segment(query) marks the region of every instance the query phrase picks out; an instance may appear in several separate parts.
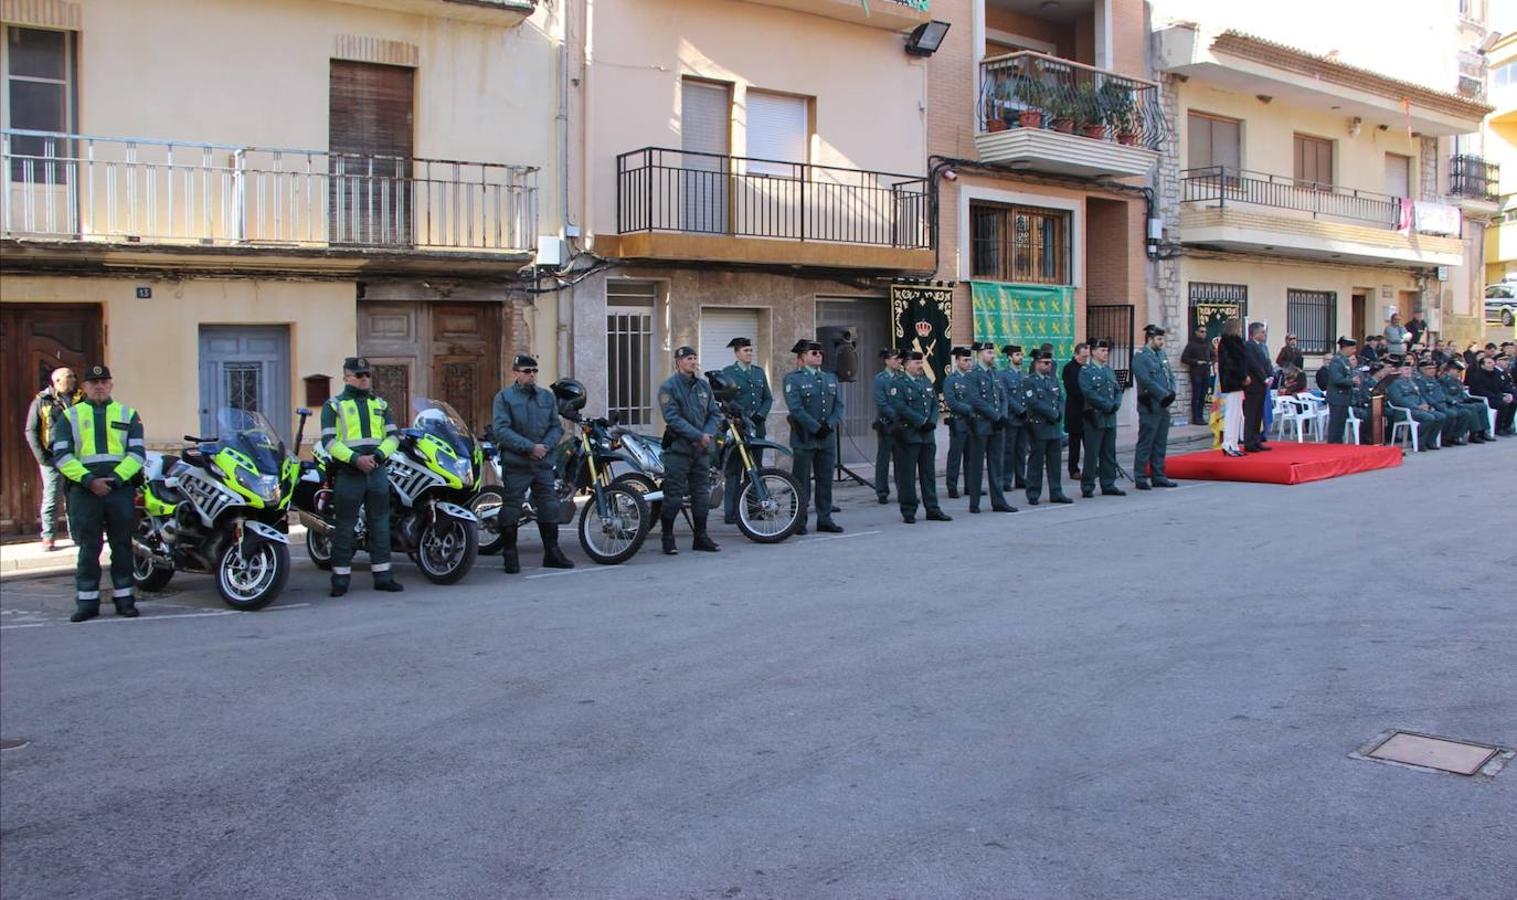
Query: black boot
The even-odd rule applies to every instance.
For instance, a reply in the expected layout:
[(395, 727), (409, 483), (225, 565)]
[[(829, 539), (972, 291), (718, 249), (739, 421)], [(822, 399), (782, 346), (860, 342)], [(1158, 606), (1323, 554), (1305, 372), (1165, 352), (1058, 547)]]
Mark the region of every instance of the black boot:
[(666, 555), (677, 555), (678, 551), (675, 541), (674, 532), (675, 515), (666, 514), (661, 519), (661, 536), (662, 552)]
[(503, 529), (502, 533), (503, 537), (502, 552), (505, 574), (517, 574), (521, 571), (517, 546), (517, 538), (518, 530), (517, 526), (513, 525)]
[(140, 616), (140, 611), (136, 608), (134, 595), (113, 599), (116, 615), (120, 617), (133, 618)]
[(351, 576), (347, 574), (333, 574), (331, 577), (331, 587), (329, 595), (332, 597), (340, 597), (346, 594), (350, 586)]
[(88, 620), (97, 617), (99, 613), (99, 601), (93, 602), (76, 601), (76, 610), (70, 617), (70, 623), (80, 623)]
[(576, 565), (562, 553), (558, 540), (559, 525), (539, 522), (539, 530), (543, 544), (544, 552), (542, 567), (556, 569), (573, 569)]
[(402, 592), (404, 589), (403, 585), (396, 581), (390, 569), (374, 574), (373, 588), (377, 591), (386, 592)]
[(692, 545), (692, 550), (706, 552), (717, 552), (720, 548), (709, 536), (707, 532), (707, 519), (704, 515), (694, 519), (694, 539)]

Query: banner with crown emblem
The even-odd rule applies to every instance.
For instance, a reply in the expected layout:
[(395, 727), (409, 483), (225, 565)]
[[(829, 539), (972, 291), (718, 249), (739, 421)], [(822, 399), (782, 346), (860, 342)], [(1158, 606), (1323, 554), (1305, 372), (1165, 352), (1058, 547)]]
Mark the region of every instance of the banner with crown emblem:
[(951, 368), (951, 326), (954, 287), (910, 284), (892, 284), (890, 288), (892, 335), (893, 346), (904, 351), (923, 352), (925, 374), (932, 380), (936, 389), (941, 393), (941, 382)]
[(1075, 341), (1074, 288), (1066, 286), (1016, 284), (971, 281), (975, 341), (994, 343), (998, 348), (1007, 344), (1019, 344), (1030, 359), (1033, 351), (1045, 343), (1051, 344), (1056, 362), (1072, 357)]

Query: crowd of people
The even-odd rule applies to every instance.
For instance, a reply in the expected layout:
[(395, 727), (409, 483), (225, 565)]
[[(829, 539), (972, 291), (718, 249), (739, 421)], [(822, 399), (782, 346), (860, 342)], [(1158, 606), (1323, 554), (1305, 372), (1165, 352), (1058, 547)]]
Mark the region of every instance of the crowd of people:
[(1222, 452), (1233, 457), (1268, 451), (1270, 396), (1313, 397), (1328, 409), (1324, 439), (1333, 444), (1356, 438), (1358, 443), (1370, 443), (1373, 398), (1383, 396), (1384, 440), (1388, 443), (1397, 437), (1396, 423), (1415, 423), (1420, 435), (1419, 450), (1484, 443), (1515, 435), (1513, 422), (1517, 399), (1513, 368), (1517, 360), (1517, 342), (1470, 344), (1461, 353), (1451, 340), (1425, 342), (1427, 323), (1416, 317), (1405, 325), (1393, 314), (1380, 334), (1338, 338), (1336, 352), (1309, 377), (1296, 334), (1288, 334), (1281, 349), (1272, 356), (1268, 349), (1268, 329), (1262, 322), (1249, 323), (1246, 336), (1240, 319), (1225, 321), (1218, 336), (1209, 338), (1205, 326), (1198, 327), (1180, 357), (1191, 378), (1191, 422), (1210, 422)]

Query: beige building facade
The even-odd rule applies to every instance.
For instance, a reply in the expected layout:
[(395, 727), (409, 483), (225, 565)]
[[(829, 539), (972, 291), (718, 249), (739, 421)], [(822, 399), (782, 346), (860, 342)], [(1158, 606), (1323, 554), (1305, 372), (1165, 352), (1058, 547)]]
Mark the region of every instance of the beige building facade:
[[(18, 435), (27, 403), (53, 366), (106, 362), (113, 370), (119, 395), (141, 409), (150, 446), (177, 449), (181, 434), (211, 430), (218, 406), (256, 407), (292, 438), (295, 411), (341, 389), (341, 360), (356, 353), (372, 358), (378, 390), (409, 417), (411, 400), (425, 395), (448, 400), (480, 427), (512, 353), (535, 351), (556, 367), (557, 308), (534, 299), (519, 271), (533, 261), (539, 234), (562, 234), (564, 129), (555, 118), (562, 92), (562, 28), (555, 12), (530, 3), (447, 0), (139, 0), (3, 0), (4, 172), (0, 314), (4, 314), (4, 428)], [(28, 491), (8, 492), (0, 526), (30, 528), (36, 505)], [(5, 482), (32, 486), (32, 462), (19, 441), (5, 446)]]

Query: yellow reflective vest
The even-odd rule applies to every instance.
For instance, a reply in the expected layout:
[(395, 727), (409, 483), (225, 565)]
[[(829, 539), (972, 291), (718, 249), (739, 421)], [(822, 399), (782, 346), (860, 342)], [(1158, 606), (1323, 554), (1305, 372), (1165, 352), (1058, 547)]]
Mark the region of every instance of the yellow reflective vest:
[(142, 424), (134, 408), (113, 400), (101, 403), (85, 400), (69, 408), (54, 422), (51, 436), (54, 464), (65, 477), (79, 484), (87, 484), (93, 477), (112, 476), (124, 485), (141, 471), (145, 463), (145, 447)]
[(344, 463), (351, 463), (355, 456), (373, 454), (382, 462), (398, 449), (398, 432), (386, 401), (370, 392), (360, 392), (348, 388), (322, 406), (320, 444), (332, 458)]

